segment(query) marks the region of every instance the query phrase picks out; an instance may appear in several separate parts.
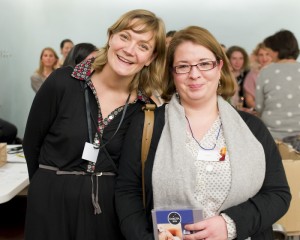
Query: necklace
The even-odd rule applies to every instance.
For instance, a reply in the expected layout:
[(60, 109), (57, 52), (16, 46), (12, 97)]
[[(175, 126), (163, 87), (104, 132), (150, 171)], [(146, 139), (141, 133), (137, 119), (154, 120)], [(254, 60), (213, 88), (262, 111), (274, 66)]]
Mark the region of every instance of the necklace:
[(221, 123), (218, 131), (216, 137), (216, 142), (215, 142), (213, 147), (209, 148), (205, 148), (201, 146), (201, 145), (194, 136), (193, 133), (189, 120), (187, 117), (188, 116), (185, 116), (187, 120), (190, 131), (193, 138), (199, 146), (201, 149), (209, 151), (212, 150), (214, 150), (216, 146), (218, 138), (219, 138), (220, 131), (221, 129), (222, 123)]

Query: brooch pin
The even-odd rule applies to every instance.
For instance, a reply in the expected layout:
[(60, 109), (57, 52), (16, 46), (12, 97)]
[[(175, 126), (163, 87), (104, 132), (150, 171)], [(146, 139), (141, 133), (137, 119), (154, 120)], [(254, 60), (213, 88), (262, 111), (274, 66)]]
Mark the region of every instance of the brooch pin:
[(226, 147), (222, 147), (220, 151), (220, 154), (221, 158), (220, 156), (219, 161), (224, 161), (225, 160), (226, 152)]

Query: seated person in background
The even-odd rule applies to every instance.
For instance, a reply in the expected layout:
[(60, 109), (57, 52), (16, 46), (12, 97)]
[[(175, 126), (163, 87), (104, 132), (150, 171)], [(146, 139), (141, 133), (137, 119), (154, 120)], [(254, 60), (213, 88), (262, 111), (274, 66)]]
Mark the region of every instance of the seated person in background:
[(244, 94), (246, 105), (247, 108), (251, 108), (254, 109), (255, 107), (255, 98), (256, 84), (256, 80), (261, 69), (269, 64), (272, 60), (267, 49), (264, 45), (263, 43), (259, 43), (254, 50), (252, 54), (254, 63), (252, 63), (250, 72), (246, 75), (244, 82), (243, 89), (244, 87)]
[(42, 51), (40, 56), (39, 67), (31, 77), (31, 84), (32, 88), (36, 93), (46, 79), (56, 68), (58, 60), (58, 56), (55, 51), (55, 50), (49, 47), (45, 47)]
[(221, 43), (220, 44), (224, 52), (226, 53), (227, 49), (225, 44)]
[(257, 80), (256, 95), (255, 99), (257, 112), (261, 115), (261, 118), (268, 128), (275, 139), (282, 139), (288, 136), (300, 134), (300, 64), (297, 60), (299, 53), (299, 45), (293, 33), (287, 30), (281, 30), (270, 36), (265, 39), (264, 43), (268, 50), (273, 62), (263, 69), (261, 70)]
[(2, 119), (0, 119), (0, 142), (4, 142), (8, 144), (12, 144), (15, 143), (16, 138), (17, 134), (17, 127), (11, 123), (6, 121)]
[(57, 67), (61, 67), (63, 64), (65, 60), (65, 59), (72, 48), (73, 48), (74, 44), (72, 40), (68, 39), (64, 39), (60, 44), (60, 49), (62, 57), (59, 60), (57, 64)]
[(243, 84), (246, 76), (249, 71), (249, 57), (245, 49), (239, 46), (231, 46), (226, 52), (226, 54), (228, 58), (229, 59), (233, 74), (236, 79), (237, 85), (238, 87), (236, 99), (237, 102), (233, 102), (233, 105), (236, 106), (241, 105), (241, 107), (245, 107), (244, 99)]
[[(234, 93), (234, 78), (231, 73), (228, 60), (218, 41), (205, 29), (195, 26), (191, 26), (176, 33), (169, 45), (166, 62), (166, 70), (163, 82), (164, 89), (162, 97), (169, 103), (156, 109), (153, 135), (143, 175), (141, 164), (141, 148), (144, 119), (143, 111), (134, 118), (127, 132), (120, 161), (115, 198), (121, 229), (127, 240), (153, 239), (153, 230), (151, 216), (151, 209), (203, 209), (204, 220), (184, 226), (185, 230), (193, 232), (184, 236), (184, 240), (207, 239), (260, 239), (269, 240), (273, 239), (272, 224), (285, 214), (289, 207), (291, 196), (280, 155), (274, 140), (260, 119), (243, 111), (236, 111), (227, 101)], [(145, 207), (143, 203), (143, 179), (145, 184)]]
[(95, 57), (97, 53), (98, 50), (96, 46), (90, 43), (79, 43), (74, 46), (68, 54), (63, 64), (63, 66), (70, 66), (74, 67), (79, 63), (92, 57)]

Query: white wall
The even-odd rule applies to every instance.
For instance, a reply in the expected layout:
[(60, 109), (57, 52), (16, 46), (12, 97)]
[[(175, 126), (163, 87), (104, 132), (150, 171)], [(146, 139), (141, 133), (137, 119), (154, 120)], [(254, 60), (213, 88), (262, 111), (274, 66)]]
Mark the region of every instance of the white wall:
[(205, 0), (83, 0), (0, 0), (0, 111), (0, 117), (15, 123), (19, 129), (19, 136), (23, 137), (27, 117), (34, 95), (30, 85), (30, 76), (38, 66), (40, 51), (47, 46), (52, 46), (59, 54), (59, 45), (61, 40), (65, 38), (71, 38), (75, 44), (81, 42), (90, 42), (100, 47), (106, 42), (106, 29), (125, 11), (137, 8), (144, 8), (152, 11), (165, 20), (167, 30), (179, 29), (189, 25), (199, 25), (208, 29), (215, 35), (217, 39), (228, 47), (232, 45), (239, 45), (243, 47), (250, 53), (257, 43), (266, 37), (283, 28), (293, 31), (300, 42), (300, 29), (299, 22), (300, 0)]

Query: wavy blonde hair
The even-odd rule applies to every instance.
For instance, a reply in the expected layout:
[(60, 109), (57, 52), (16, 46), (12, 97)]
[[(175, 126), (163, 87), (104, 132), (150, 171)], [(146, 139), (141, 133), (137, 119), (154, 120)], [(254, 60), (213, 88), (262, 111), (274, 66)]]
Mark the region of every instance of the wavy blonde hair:
[[(106, 45), (100, 49), (98, 54), (93, 64), (93, 68), (97, 71), (102, 71), (102, 70), (107, 62), (107, 54), (109, 46), (109, 40), (112, 35), (124, 30), (128, 30), (129, 29), (135, 32), (140, 33), (153, 32), (153, 36), (155, 40), (155, 46), (153, 54), (156, 56), (149, 66), (144, 66), (142, 70), (135, 76), (129, 86), (129, 92), (133, 91), (140, 90), (149, 97), (151, 96), (154, 89), (161, 93), (161, 83), (165, 66), (165, 54), (166, 50), (165, 41), (165, 27), (164, 22), (153, 13), (147, 10), (140, 9), (136, 9), (128, 12), (121, 16), (107, 31), (108, 35), (108, 39)], [(141, 29), (137, 27), (142, 27)], [(135, 29), (140, 29), (138, 31)]]

